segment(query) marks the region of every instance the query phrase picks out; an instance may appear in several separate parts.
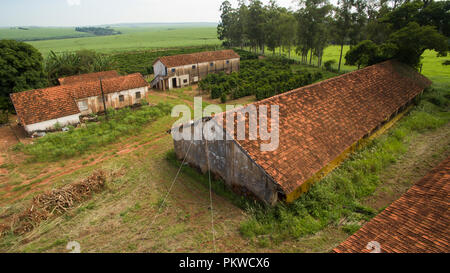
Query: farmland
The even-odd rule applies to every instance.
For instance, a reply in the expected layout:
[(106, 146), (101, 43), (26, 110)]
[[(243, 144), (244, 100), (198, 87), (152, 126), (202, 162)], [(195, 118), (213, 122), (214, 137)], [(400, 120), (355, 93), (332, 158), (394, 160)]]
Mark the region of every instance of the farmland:
[[(113, 29), (121, 32), (121, 35), (105, 36), (97, 36), (95, 37), (79, 32), (58, 29), (40, 30), (42, 32), (50, 31), (44, 35), (49, 36), (55, 36), (55, 34), (49, 33), (54, 31), (68, 34), (69, 35), (80, 33), (82, 38), (45, 40), (28, 42), (35, 47), (46, 57), (51, 50), (56, 52), (73, 51), (84, 49), (94, 50), (103, 53), (157, 49), (175, 47), (199, 46), (210, 45), (218, 45), (219, 41), (216, 37), (216, 27), (173, 27), (169, 26), (167, 27), (118, 27)], [(7, 37), (13, 39), (18, 30), (11, 31), (7, 29), (0, 29), (0, 38), (3, 34)], [(15, 32), (10, 34), (7, 32)]]
[[(89, 176), (94, 170), (103, 169), (108, 175), (106, 190), (96, 194), (89, 200), (78, 205), (63, 215), (44, 221), (31, 232), (24, 235), (8, 234), (0, 239), (0, 250), (12, 252), (64, 252), (67, 242), (74, 240), (80, 242), (83, 252), (178, 252), (215, 251), (210, 227), (208, 177), (197, 173), (194, 169), (184, 166), (165, 204), (161, 206), (164, 197), (169, 189), (179, 166), (179, 162), (173, 160), (173, 146), (171, 137), (167, 132), (175, 118), (160, 116), (152, 122), (143, 124), (135, 134), (99, 145), (69, 158), (60, 158), (55, 162), (27, 160), (30, 156), (6, 147), (2, 148), (2, 169), (0, 202), (2, 215), (10, 215), (21, 211), (35, 195), (55, 187), (59, 188)], [(279, 206), (266, 212), (257, 205), (243, 200), (215, 182), (213, 187), (214, 219), (217, 251), (236, 252), (273, 251), (292, 252), (326, 252), (336, 246), (363, 223), (394, 200), (438, 162), (449, 155), (448, 124), (448, 79), (441, 75), (443, 68), (429, 71), (428, 76), (433, 80), (438, 90), (426, 95), (418, 106), (396, 126), (370, 146), (345, 162), (341, 168), (334, 172), (308, 194), (291, 206)], [(164, 92), (152, 91), (147, 100), (152, 103), (186, 104), (192, 106), (193, 96), (200, 94), (194, 87)], [(307, 66), (295, 64), (292, 69), (327, 73), (327, 77), (337, 74)], [(428, 53), (423, 63), (435, 64), (442, 63), (442, 59)], [(336, 181), (347, 181), (344, 187), (331, 196), (329, 190), (336, 187)], [(352, 204), (342, 211), (342, 196), (350, 196), (356, 192), (355, 198), (346, 200)], [(252, 102), (255, 97), (247, 96), (228, 104)], [(203, 93), (206, 103), (219, 103), (219, 99), (211, 100), (208, 93)], [(361, 176), (356, 178), (347, 170), (359, 168)], [(361, 185), (350, 181), (364, 181)]]
[[(212, 197), (214, 206), (215, 242), (211, 239), (208, 177), (187, 166), (182, 167), (180, 174), (172, 185), (180, 163), (174, 159), (172, 138), (167, 132), (176, 118), (169, 117), (167, 109), (150, 114), (152, 108), (118, 111), (110, 122), (95, 123), (68, 133), (52, 134), (28, 146), (30, 139), (20, 139), (26, 144), (17, 146), (17, 140), (7, 127), (0, 128), (2, 139), (8, 139), (0, 144), (0, 227), (7, 217), (22, 212), (37, 194), (82, 180), (101, 168), (107, 173), (106, 189), (72, 208), (62, 215), (43, 221), (27, 234), (19, 235), (8, 231), (0, 240), (0, 252), (66, 252), (67, 242), (75, 240), (81, 243), (82, 252), (232, 252), (328, 252), (403, 193), (440, 161), (450, 155), (449, 125), (450, 67), (441, 64), (450, 57), (437, 58), (435, 52), (425, 51), (422, 72), (433, 81), (435, 90), (426, 93), (408, 115), (385, 134), (350, 158), (292, 205), (281, 205), (268, 209), (253, 202), (244, 200), (227, 189), (218, 181), (214, 181)], [(160, 56), (214, 49), (219, 46), (215, 27), (122, 27), (115, 28), (124, 34), (114, 36), (94, 37), (88, 35), (78, 38), (59, 39), (72, 32), (60, 29), (36, 36), (56, 39), (30, 42), (46, 56), (51, 49), (57, 52), (91, 49), (112, 56), (118, 64), (118, 70), (124, 73), (140, 72), (147, 75), (154, 59)], [(194, 86), (165, 92), (151, 91), (147, 99), (151, 104), (170, 105), (185, 104), (192, 107), (193, 96), (202, 94), (205, 104), (221, 102)], [(339, 75), (312, 66), (291, 64), (292, 71), (320, 72), (326, 78)], [(339, 60), (339, 46), (328, 46), (322, 60)], [(232, 100), (227, 104), (243, 104), (255, 101), (255, 96), (251, 95)], [(18, 39), (32, 39), (32, 35), (19, 37), (15, 29), (8, 37)], [(344, 73), (357, 67), (344, 65)], [(299, 56), (292, 50), (291, 57), (299, 61)], [(149, 115), (152, 119), (147, 122), (141, 121)], [(170, 194), (164, 203), (165, 197), (171, 188)], [(1, 28), (2, 35), (8, 32)]]

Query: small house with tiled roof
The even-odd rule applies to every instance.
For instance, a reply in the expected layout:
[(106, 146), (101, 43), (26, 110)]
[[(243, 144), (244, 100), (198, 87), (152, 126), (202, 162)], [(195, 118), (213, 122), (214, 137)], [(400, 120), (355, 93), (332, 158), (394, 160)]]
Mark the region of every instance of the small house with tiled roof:
[(223, 72), (228, 73), (239, 71), (240, 63), (240, 57), (234, 50), (221, 50), (219, 51), (210, 51), (187, 54), (183, 54), (171, 56), (164, 56), (159, 58), (153, 63), (154, 75), (155, 77), (151, 84), (152, 88), (157, 88), (163, 90), (184, 87), (197, 82), (211, 73)]
[(358, 231), (333, 250), (337, 253), (365, 253), (369, 252), (386, 253), (450, 253), (450, 159), (449, 157), (440, 164), (408, 190), (408, 191), (365, 225)]
[[(353, 151), (367, 140), (383, 132), (403, 115), (417, 96), (432, 83), (412, 68), (396, 61), (387, 61), (290, 91), (223, 113), (217, 114), (208, 119), (216, 124), (215, 135), (229, 136), (225, 139), (206, 140), (204, 136), (201, 141), (193, 138), (174, 138), (175, 151), (179, 159), (186, 158), (186, 162), (204, 172), (209, 171), (222, 178), (229, 187), (240, 193), (254, 197), (269, 204), (274, 204), (280, 200), (291, 202), (307, 191), (311, 184), (319, 180), (337, 166)], [(262, 137), (261, 130), (258, 130), (258, 137), (251, 139), (249, 135), (249, 128), (251, 123), (249, 111), (253, 106), (260, 114), (263, 107), (267, 109), (267, 124), (271, 125), (275, 118), (271, 113), (273, 107), (278, 107), (278, 127), (278, 136), (277, 145), (273, 150), (261, 149), (271, 143)], [(183, 130), (189, 130), (186, 135), (193, 135), (198, 126), (202, 128), (203, 120), (197, 121), (174, 127), (171, 132), (187, 133)], [(245, 128), (245, 138), (241, 139), (235, 136), (241, 122)], [(228, 119), (232, 121), (231, 125), (223, 121)], [(257, 127), (262, 127), (259, 121)]]
[(53, 129), (56, 124), (63, 126), (76, 124), (80, 122), (80, 116), (96, 113), (105, 111), (103, 101), (107, 108), (120, 108), (136, 104), (147, 95), (149, 83), (138, 73), (122, 76), (118, 75), (115, 71), (104, 74), (97, 73), (82, 75), (60, 79), (61, 85), (47, 88), (9, 94), (18, 116), (19, 122), (29, 134), (38, 131), (45, 131)]

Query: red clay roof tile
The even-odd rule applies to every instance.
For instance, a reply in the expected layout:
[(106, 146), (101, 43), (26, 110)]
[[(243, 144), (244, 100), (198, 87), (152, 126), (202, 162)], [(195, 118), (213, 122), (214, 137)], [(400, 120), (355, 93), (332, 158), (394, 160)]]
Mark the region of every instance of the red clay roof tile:
[(238, 54), (232, 50), (221, 50), (219, 51), (211, 51), (194, 53), (188, 54), (184, 54), (169, 56), (164, 56), (159, 58), (154, 62), (160, 61), (168, 68), (186, 65), (201, 63), (220, 60), (225, 60), (229, 59), (240, 58)]
[[(279, 146), (277, 150), (270, 152), (261, 152), (260, 145), (270, 141), (252, 140), (237, 140), (238, 144), (249, 154), (251, 158), (269, 174), (285, 193), (289, 194), (341, 154), (352, 145), (374, 129), (431, 84), (429, 80), (408, 66), (395, 61), (387, 61), (372, 66), (294, 90), (254, 103), (255, 106), (266, 105), (270, 116), (270, 105), (279, 105)], [(214, 116), (219, 119), (224, 118), (225, 112)], [(247, 133), (249, 125), (246, 121), (246, 127)], [(269, 126), (272, 121), (268, 120)], [(233, 110), (239, 112), (242, 110)]]
[(99, 81), (100, 78), (104, 79), (116, 77), (120, 76), (117, 71), (113, 70), (111, 71), (105, 71), (92, 73), (76, 75), (62, 78), (59, 78), (58, 80), (61, 86), (62, 85), (72, 84), (76, 83), (94, 81)]
[(450, 252), (450, 216), (449, 212), (450, 204), (450, 156), (413, 186), (400, 198), (365, 225), (358, 231), (334, 249), (334, 252), (341, 253), (351, 253), (370, 252), (366, 247), (369, 242), (376, 241), (380, 244), (382, 252), (409, 253), (446, 253)]
[[(89, 81), (87, 82), (81, 82), (42, 89), (33, 90), (16, 93), (10, 95), (15, 108), (20, 120), (23, 125), (27, 125), (75, 114), (80, 112), (74, 100), (101, 95), (100, 81)], [(148, 86), (148, 82), (138, 73), (128, 75), (110, 78), (102, 79), (103, 89), (105, 94), (138, 88)]]
[(10, 94), (14, 107), (22, 125), (27, 125), (71, 115), (79, 113), (79, 110), (74, 100), (70, 95), (70, 90), (68, 90), (66, 86), (55, 86), (55, 87), (33, 90)]

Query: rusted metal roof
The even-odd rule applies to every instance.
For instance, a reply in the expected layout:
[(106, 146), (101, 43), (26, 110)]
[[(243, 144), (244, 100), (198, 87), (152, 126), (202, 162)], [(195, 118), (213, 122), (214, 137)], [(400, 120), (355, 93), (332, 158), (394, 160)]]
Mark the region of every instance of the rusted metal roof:
[(164, 56), (157, 59), (154, 63), (155, 63), (159, 60), (168, 68), (200, 63), (215, 61), (222, 60), (227, 60), (231, 59), (240, 58), (238, 54), (232, 50), (222, 50), (218, 51), (210, 51), (187, 54), (183, 54), (170, 56)]
[(76, 83), (94, 81), (99, 81), (100, 78), (105, 79), (109, 78), (118, 77), (120, 76), (117, 71), (113, 70), (111, 71), (105, 71), (92, 73), (76, 75), (62, 78), (59, 78), (58, 80), (61, 86), (62, 85), (72, 84)]
[(450, 156), (413, 186), (399, 199), (393, 203), (340, 245), (334, 249), (334, 252), (343, 253), (349, 253), (370, 252), (371, 250), (365, 247), (371, 242), (378, 242), (381, 252), (400, 253), (446, 253), (450, 252)]
[[(267, 105), (270, 116), (270, 105), (279, 105), (279, 147), (274, 151), (268, 151), (262, 152), (260, 148), (262, 143), (268, 143), (271, 141), (253, 140), (235, 140), (248, 154), (252, 159), (266, 171), (287, 195), (292, 192), (335, 159), (356, 142), (372, 131), (431, 84), (429, 80), (408, 66), (395, 61), (388, 61), (294, 90), (254, 103), (256, 107)], [(225, 112), (214, 117), (218, 119), (224, 118)], [(245, 127), (248, 133), (249, 125), (248, 120)], [(241, 109), (234, 112), (243, 112)], [(272, 123), (269, 118), (268, 124)]]
[[(27, 91), (16, 93), (11, 93), (10, 96), (22, 124), (27, 125), (80, 113), (74, 100), (101, 95), (100, 80), (93, 81), (80, 82), (47, 88)], [(128, 75), (110, 78), (102, 80), (103, 88), (105, 94), (138, 88), (148, 86), (148, 82), (144, 79), (140, 73), (137, 73)]]

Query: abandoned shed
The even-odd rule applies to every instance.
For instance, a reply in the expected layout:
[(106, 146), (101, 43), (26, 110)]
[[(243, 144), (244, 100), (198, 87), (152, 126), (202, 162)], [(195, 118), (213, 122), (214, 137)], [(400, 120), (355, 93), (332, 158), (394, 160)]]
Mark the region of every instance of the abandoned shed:
[[(209, 170), (222, 178), (229, 187), (242, 194), (254, 197), (269, 204), (274, 204), (279, 200), (291, 202), (307, 191), (310, 185), (331, 171), (350, 153), (367, 139), (378, 135), (400, 118), (414, 100), (431, 82), (413, 69), (396, 61), (387, 61), (297, 89), (251, 104), (256, 107), (278, 105), (279, 109), (279, 133), (278, 148), (272, 151), (261, 151), (262, 145), (268, 143), (260, 138), (251, 141), (247, 136), (244, 140), (237, 139), (234, 129), (237, 125), (237, 114), (243, 118), (248, 133), (249, 122), (246, 112), (249, 106), (216, 115), (211, 119), (218, 125), (220, 134), (232, 136), (229, 140), (202, 140), (174, 139), (175, 152), (179, 159), (185, 158), (186, 162), (204, 172)], [(229, 114), (235, 115), (234, 126), (220, 126)], [(192, 134), (197, 126), (202, 124), (201, 120), (183, 125)], [(182, 133), (183, 126), (172, 128)]]
[(136, 104), (147, 95), (148, 89), (148, 84), (140, 73), (123, 76), (110, 77), (103, 79), (101, 85), (97, 77), (93, 77), (90, 75), (82, 75), (76, 76), (83, 78), (88, 81), (75, 81), (69, 84), (65, 84), (58, 86), (15, 93), (10, 95), (20, 123), (29, 134), (38, 131), (44, 131), (53, 129), (56, 124), (63, 126), (76, 124), (80, 122), (80, 116), (104, 111), (102, 89), (104, 94), (106, 108), (119, 108)]
[(335, 248), (333, 252), (342, 253), (380, 252), (389, 253), (448, 253), (450, 250), (450, 232), (449, 228), (450, 224), (449, 204), (450, 186), (450, 158), (449, 157), (413, 186), (402, 196), (345, 241)]
[(219, 51), (212, 51), (161, 57), (156, 60), (153, 64), (154, 73), (155, 77), (151, 84), (151, 88), (156, 88), (164, 90), (180, 87), (184, 87), (197, 82), (211, 73), (223, 72), (230, 73), (239, 70), (240, 64), (240, 56), (232, 50), (221, 50)]

